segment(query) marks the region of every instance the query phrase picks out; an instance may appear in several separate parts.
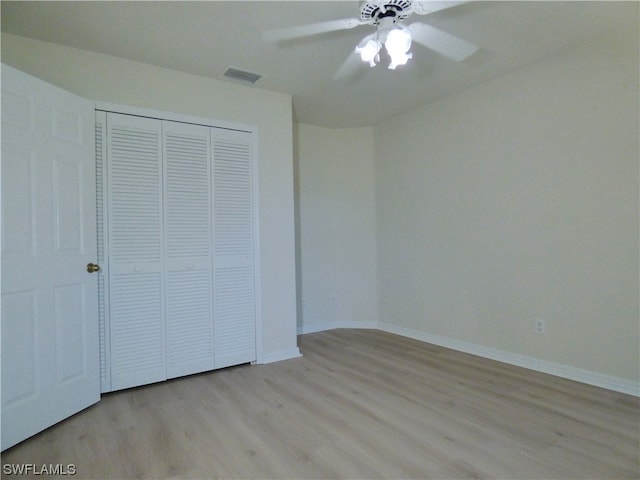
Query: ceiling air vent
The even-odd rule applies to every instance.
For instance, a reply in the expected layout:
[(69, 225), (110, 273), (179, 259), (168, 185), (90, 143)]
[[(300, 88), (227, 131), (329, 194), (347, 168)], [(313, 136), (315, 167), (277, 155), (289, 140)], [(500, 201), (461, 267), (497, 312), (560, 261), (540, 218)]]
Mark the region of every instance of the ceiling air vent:
[(258, 74), (253, 73), (237, 69), (232, 67), (228, 67), (218, 78), (242, 83), (250, 85), (254, 85), (262, 76)]

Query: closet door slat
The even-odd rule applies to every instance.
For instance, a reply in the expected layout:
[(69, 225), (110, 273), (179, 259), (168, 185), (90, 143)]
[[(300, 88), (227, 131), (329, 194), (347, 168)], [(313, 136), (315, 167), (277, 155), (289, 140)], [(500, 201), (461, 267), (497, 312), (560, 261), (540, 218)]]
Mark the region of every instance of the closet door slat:
[(231, 132), (212, 128), (214, 204), (214, 226), (215, 258), (214, 262), (215, 322), (215, 362), (217, 368), (256, 360), (255, 333), (255, 288), (254, 284), (253, 185), (252, 139), (250, 134), (245, 132)]
[(109, 208), (109, 263), (111, 387), (115, 390), (166, 379), (163, 272), (163, 238), (161, 122), (157, 120), (109, 113), (107, 117), (107, 133)]
[(106, 139), (106, 112), (95, 111), (95, 145), (96, 167), (96, 218), (97, 240), (97, 261), (102, 269), (97, 273), (98, 283), (98, 308), (101, 392), (111, 391), (110, 366), (109, 310), (108, 271), (108, 250), (106, 238), (107, 223), (107, 216), (105, 210), (106, 194), (106, 173), (107, 166), (106, 155), (107, 150)]
[(166, 318), (167, 340), (167, 374), (168, 378), (214, 369), (213, 318), (211, 260), (212, 238), (210, 167), (210, 136), (208, 127), (165, 121), (163, 125), (163, 144), (167, 254), (167, 314)]

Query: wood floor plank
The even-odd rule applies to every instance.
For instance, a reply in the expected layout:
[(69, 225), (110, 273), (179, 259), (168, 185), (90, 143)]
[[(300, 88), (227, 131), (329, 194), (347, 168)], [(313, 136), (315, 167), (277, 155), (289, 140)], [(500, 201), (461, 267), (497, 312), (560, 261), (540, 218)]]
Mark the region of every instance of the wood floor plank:
[(101, 402), (2, 453), (2, 464), (75, 464), (78, 478), (96, 479), (163, 478), (503, 478), (507, 479), (640, 478), (640, 399), (378, 331), (341, 329), (299, 336), (299, 345), (303, 357), (267, 365), (239, 366), (104, 395)]

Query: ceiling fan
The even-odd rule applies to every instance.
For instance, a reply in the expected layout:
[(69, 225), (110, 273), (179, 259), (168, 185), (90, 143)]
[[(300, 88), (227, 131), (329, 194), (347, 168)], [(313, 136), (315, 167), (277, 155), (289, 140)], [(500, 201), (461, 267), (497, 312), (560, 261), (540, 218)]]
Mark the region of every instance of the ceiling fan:
[(403, 22), (413, 14), (426, 15), (469, 2), (463, 1), (374, 0), (363, 0), (361, 4), (359, 18), (347, 18), (272, 30), (264, 32), (264, 38), (270, 41), (281, 42), (346, 29), (351, 29), (364, 25), (376, 27), (375, 32), (364, 37), (334, 75), (334, 79), (342, 78), (350, 75), (363, 61), (373, 68), (380, 60), (380, 53), (384, 46), (390, 61), (387, 68), (392, 69), (405, 64), (413, 57), (410, 48), (413, 41), (446, 57), (455, 61), (463, 61), (479, 49), (476, 45), (420, 21), (405, 26)]

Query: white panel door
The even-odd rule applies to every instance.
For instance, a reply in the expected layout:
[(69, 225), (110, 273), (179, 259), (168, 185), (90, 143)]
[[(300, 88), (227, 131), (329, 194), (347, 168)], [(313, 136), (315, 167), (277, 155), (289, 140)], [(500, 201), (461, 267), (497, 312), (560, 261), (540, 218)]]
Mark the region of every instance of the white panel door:
[(97, 297), (97, 275), (87, 271), (87, 263), (96, 262), (94, 124), (92, 105), (88, 101), (2, 64), (2, 435), (2, 450), (9, 447), (98, 401), (100, 392), (99, 379)]
[(166, 255), (166, 293), (167, 377), (171, 378), (214, 369), (211, 245), (211, 223), (210, 144), (209, 127), (168, 121), (163, 121), (164, 195), (165, 205)]
[(111, 389), (116, 390), (158, 381), (166, 379), (163, 268), (163, 217), (162, 202), (161, 121), (147, 118), (107, 113), (107, 163), (108, 205), (109, 333)]
[(217, 368), (248, 362), (256, 361), (254, 259), (253, 145), (251, 133), (212, 128), (213, 175), (214, 195), (214, 309), (215, 364)]

